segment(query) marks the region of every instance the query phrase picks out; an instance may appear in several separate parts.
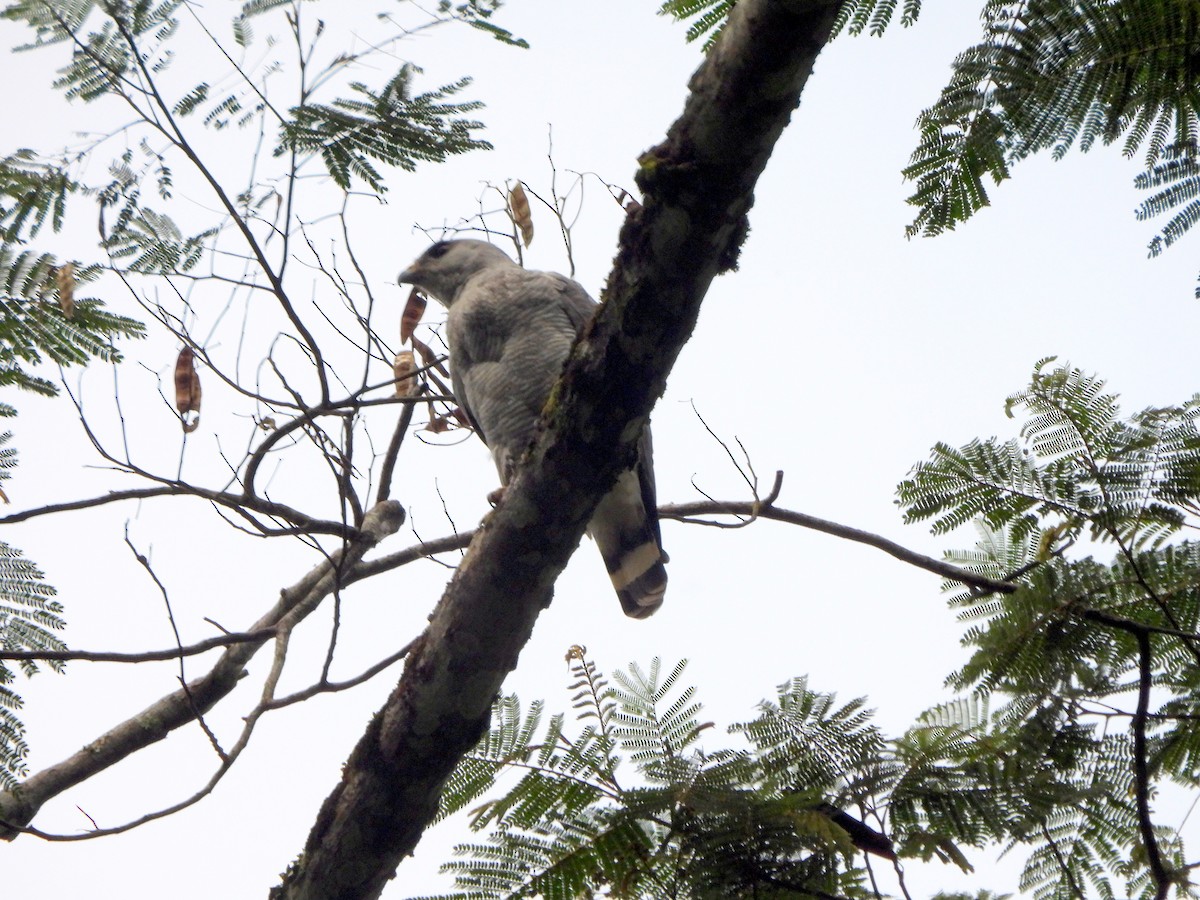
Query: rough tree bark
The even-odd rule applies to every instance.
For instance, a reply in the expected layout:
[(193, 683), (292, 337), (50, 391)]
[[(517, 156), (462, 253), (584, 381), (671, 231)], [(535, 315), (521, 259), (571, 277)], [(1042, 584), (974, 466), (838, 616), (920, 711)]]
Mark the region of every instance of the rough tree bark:
[(595, 504), (628, 461), (651, 408), (664, 389), (667, 374), (694, 327), (702, 299), (714, 275), (734, 267), (746, 230), (753, 189), (830, 33), (841, 0), (741, 0), (721, 38), (692, 78), (686, 107), (663, 143), (643, 155), (638, 176), (644, 203), (626, 222), (600, 313), (578, 345), (545, 412), (539, 440), (494, 512), (486, 519), (441, 600), (395, 691), (371, 722), (345, 767), (342, 781), (323, 804), (303, 852), (271, 894), (275, 900), (353, 900), (378, 897), (403, 857), (411, 853), (436, 812), (439, 793), (460, 756), (477, 742), (490, 720), (489, 708), (532, 631), (536, 617), (551, 600), (553, 584), (579, 542)]

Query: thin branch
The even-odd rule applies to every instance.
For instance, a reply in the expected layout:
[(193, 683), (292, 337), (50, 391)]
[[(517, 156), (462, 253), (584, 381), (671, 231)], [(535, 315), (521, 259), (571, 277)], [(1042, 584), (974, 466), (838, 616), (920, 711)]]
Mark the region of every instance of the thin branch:
[(48, 767), (25, 781), (17, 790), (0, 792), (0, 839), (11, 840), (25, 829), (45, 802), (146, 747), (167, 737), (172, 731), (194, 720), (193, 706), (205, 713), (234, 689), (245, 673), (245, 667), (270, 636), (277, 636), (277, 629), (288, 629), (315, 610), (335, 588), (346, 586), (338, 571), (350, 571), (366, 552), (400, 528), (405, 514), (399, 503), (390, 502), (377, 505), (367, 516), (362, 530), (341, 550), (324, 559), (294, 585), (280, 592), (279, 600), (247, 633), (263, 632), (261, 639), (240, 641), (228, 647), (209, 672), (188, 683), (192, 704), (181, 689), (165, 696), (140, 713), (122, 722), (59, 764)]
[(415, 404), (404, 404), (401, 413), (384, 456), (377, 493), (377, 502), (382, 502), (390, 498), (392, 481), (398, 455), (412, 420)]
[(148, 93), (158, 107), (165, 123), (147, 119), (147, 124), (153, 125), (185, 155), (216, 196), (222, 207), (228, 212), (235, 227), (241, 234), (267, 280), (280, 306), (299, 334), (313, 357), (323, 401), (328, 402), (330, 394), (326, 364), (317, 341), (294, 308), (278, 273), (267, 260), (264, 250), (221, 183), (201, 159), (184, 135), (167, 102), (161, 95), (140, 51), (136, 39), (119, 16), (114, 16), (113, 21), (122, 37), (129, 46), (132, 56), (146, 81)]
[(1137, 633), (1139, 653), (1139, 680), (1137, 709), (1132, 722), (1134, 742), (1133, 757), (1138, 818), (1149, 869), (1156, 886), (1155, 900), (1166, 900), (1172, 879), (1164, 864), (1154, 830), (1149, 799), (1151, 790), (1146, 739), (1146, 726), (1153, 678), (1150, 634), (1146, 632)]
[(759, 502), (700, 502), (662, 506), (659, 510), (659, 517), (687, 522), (694, 516), (721, 514), (755, 517), (781, 521), (875, 547), (902, 561), (960, 583), (992, 592), (1011, 593), (1017, 591), (1018, 585), (1008, 582), (994, 580), (943, 561), (917, 553), (881, 536), (855, 528), (794, 511), (774, 507), (773, 502), (777, 495), (781, 473), (777, 473), (776, 484), (770, 496)]
[(338, 692), (352, 688), (369, 680), (407, 656), (416, 643), (414, 639), (398, 651), (375, 664), (353, 678), (340, 682), (331, 682), (323, 680), (307, 688), (282, 698), (273, 699), (263, 707), (267, 710), (279, 709), (308, 699), (319, 694)]
[[(174, 615), (167, 588), (152, 567), (148, 558), (137, 550), (128, 534), (128, 526), (126, 526), (125, 543), (156, 586), (163, 600), (171, 629), (175, 637), (177, 650), (182, 650), (182, 641)], [(184, 657), (181, 652), (178, 656), (179, 671), (178, 680), (197, 723), (222, 761), (227, 762), (228, 758), (217, 737), (203, 717), (203, 711), (198, 708), (187, 683)]]
[(1155, 900), (1166, 900), (1172, 881), (1171, 874), (1164, 863), (1155, 833), (1150, 804), (1151, 782), (1149, 770), (1146, 730), (1153, 683), (1151, 628), (1113, 616), (1104, 622), (1132, 634), (1137, 641), (1139, 674), (1137, 707), (1132, 719), (1134, 783), (1138, 822), (1149, 870), (1155, 886)]
[(175, 660), (182, 657), (198, 655), (217, 648), (238, 644), (261, 642), (277, 634), (274, 626), (250, 632), (230, 633), (203, 640), (193, 644), (180, 646), (168, 649), (137, 652), (121, 652), (74, 650), (52, 651), (0, 651), (0, 660), (71, 661), (138, 663)]
[(1065, 875), (1073, 897), (1079, 900), (1086, 900), (1086, 896), (1079, 887), (1074, 872), (1067, 861), (1063, 856), (1058, 844), (1053, 838), (1045, 822), (1041, 826), (1042, 833), (1050, 848), (1060, 868)]
[[(94, 508), (117, 502), (167, 496), (192, 496), (243, 513), (248, 510), (287, 521), (304, 533), (333, 535), (341, 537), (354, 537), (354, 531), (342, 523), (313, 519), (289, 506), (252, 495), (238, 494), (208, 489), (182, 482), (165, 481), (142, 471), (143, 476), (163, 483), (161, 487), (114, 491), (101, 496), (43, 506), (0, 517), (0, 525), (16, 523), (61, 512)], [(256, 522), (260, 530), (267, 534), (270, 530)], [(278, 532), (292, 534), (293, 529)]]
[(1179, 638), (1189, 641), (1200, 640), (1200, 634), (1138, 622), (1106, 611), (1089, 608), (1080, 610), (1080, 615), (1085, 619), (1117, 628), (1136, 635), (1160, 634)]

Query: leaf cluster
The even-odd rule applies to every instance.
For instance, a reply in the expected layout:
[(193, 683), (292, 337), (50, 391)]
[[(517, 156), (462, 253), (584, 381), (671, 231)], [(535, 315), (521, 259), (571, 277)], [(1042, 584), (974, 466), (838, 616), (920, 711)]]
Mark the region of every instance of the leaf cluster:
[(1195, 427), (1200, 414), (1200, 395), (1175, 407), (1148, 409), (1122, 420), (1116, 396), (1104, 392), (1104, 381), (1068, 365), (1048, 369), (1054, 358), (1038, 362), (1030, 386), (1007, 399), (1009, 415), (1023, 409), (1029, 415), (1018, 440), (977, 440), (957, 449), (941, 442), (933, 448), (931, 460), (917, 464), (898, 488), (898, 500), (907, 522), (931, 520), (934, 533), (943, 533), (978, 518), (991, 530), (1009, 529), (1009, 540), (1017, 544), (1041, 528), (1053, 527), (1056, 541), (1072, 540), (1085, 532), (1092, 540), (1114, 542), (1126, 549), (1159, 544), (1184, 529), (1200, 507), (1200, 438)]
[[(974, 549), (950, 554), (955, 563), (1021, 584), (1018, 592), (1003, 597), (962, 591), (951, 599), (969, 626), (963, 638), (972, 656), (949, 680), (952, 686), (1002, 698), (988, 733), (964, 748), (954, 780), (978, 799), (962, 808), (979, 836), (1031, 845), (1023, 885), (1037, 896), (1154, 896), (1165, 882), (1187, 883), (1180, 837), (1150, 819), (1150, 797), (1167, 781), (1195, 790), (1200, 784), (1200, 723), (1196, 701), (1200, 677), (1200, 543), (1177, 540), (1194, 528), (1200, 493), (1200, 396), (1174, 407), (1150, 409), (1125, 417), (1102, 381), (1070, 366), (1051, 367), (1046, 359), (1037, 365), (1030, 386), (1009, 398), (1008, 409), (1026, 414), (1019, 440), (978, 440), (958, 449), (940, 443), (898, 488), (899, 501), (909, 521), (929, 520), (939, 533), (973, 520), (983, 536)], [(1081, 546), (1115, 549), (1108, 561), (1072, 553)], [(1147, 835), (1153, 833), (1161, 860), (1157, 872), (1148, 863)]]
[[(18, 550), (0, 541), (0, 651), (44, 651), (65, 649), (65, 645), (52, 633), (65, 627), (61, 604), (53, 600), (54, 588), (45, 582), (43, 573)], [(0, 661), (0, 789), (11, 790), (25, 773), (25, 760), (29, 749), (24, 739), (24, 727), (16, 715), (21, 706), (21, 699), (10, 686), (15, 678), (15, 672)], [(0, 478), (7, 478), (7, 469), (14, 464), (12, 448), (3, 447), (11, 435), (7, 433), (0, 435)], [(20, 667), (27, 676), (38, 671), (35, 662), (22, 661)], [(61, 669), (62, 663), (51, 663), (52, 668)]]
[[(834, 36), (844, 32), (854, 35), (868, 33), (874, 36), (881, 36), (892, 21), (897, 8), (901, 9), (901, 24), (907, 27), (915, 23), (920, 14), (921, 0), (901, 0), (882, 0), (845, 0), (837, 14), (833, 31)], [(678, 21), (690, 20), (685, 39), (690, 43), (704, 36), (703, 50), (707, 52), (717, 40), (737, 0), (665, 0), (659, 10), (659, 15), (668, 15)]]
[[(1157, 165), (1172, 149), (1195, 147), (1200, 82), (1194, 61), (1200, 49), (1200, 14), (1192, 0), (987, 0), (982, 11), (984, 37), (955, 58), (951, 79), (935, 104), (922, 112), (917, 122), (922, 136), (904, 176), (917, 184), (909, 202), (919, 210), (907, 234), (934, 235), (953, 228), (989, 203), (986, 181), (998, 184), (1009, 177), (1012, 163), (1046, 149), (1059, 159), (1073, 147), (1085, 151), (1097, 144), (1119, 143), (1127, 157), (1143, 152), (1148, 167)], [(1166, 202), (1161, 194), (1144, 211)]]
[(712, 724), (702, 722), (694, 688), (681, 686), (682, 661), (665, 673), (656, 659), (646, 671), (635, 664), (607, 679), (581, 652), (571, 658), (573, 700), (579, 729), (568, 736), (563, 715), (541, 724), (543, 705), (537, 702), (523, 717), (516, 697), (506, 697), (496, 704), (492, 730), (456, 770), (442, 798), (442, 816), (468, 806), (508, 775), (517, 783), (473, 811), (471, 828), (489, 831), (486, 842), (462, 845), (443, 870), (453, 874), (457, 889), (446, 898), (534, 897), (573, 898), (584, 896), (710, 898), (823, 896), (853, 892), (863, 873), (849, 865), (858, 841), (874, 839), (880, 852), (891, 853), (887, 839), (831, 804), (867, 790), (867, 772), (883, 744), (860, 700), (838, 708), (832, 696), (811, 692), (802, 678), (781, 686), (777, 703), (763, 704), (758, 718), (733, 728), (752, 749), (704, 750), (700, 738)]
[[(119, 362), (120, 354), (113, 344), (115, 337), (141, 337), (145, 327), (135, 320), (109, 312), (99, 300), (93, 298), (73, 299), (67, 305), (64, 295), (78, 285), (94, 280), (100, 273), (99, 266), (71, 267), (69, 278), (61, 277), (66, 265), (49, 254), (37, 254), (31, 251), (16, 252), (11, 245), (0, 245), (0, 386), (12, 385), (46, 395), (53, 395), (58, 391), (53, 382), (32, 372), (29, 367), (48, 361), (61, 366), (82, 365), (92, 358)], [(11, 407), (4, 407), (5, 414), (11, 414)]]
[(78, 186), (68, 175), (64, 166), (43, 160), (33, 150), (21, 149), (0, 161), (0, 242), (10, 244), (36, 237), (47, 218), (56, 232), (62, 225), (68, 195), (76, 191)]
[(362, 179), (373, 191), (385, 191), (382, 177), (371, 161), (375, 160), (412, 172), (420, 161), (440, 162), (452, 155), (492, 147), (472, 135), (483, 123), (458, 117), (481, 107), (479, 102), (445, 102), (470, 84), (469, 78), (413, 96), (411, 92), (412, 75), (420, 70), (408, 63), (377, 92), (357, 81), (349, 86), (354, 97), (334, 100), (331, 104), (307, 104), (291, 109), (291, 118), (283, 124), (277, 155), (291, 150), (319, 154), (333, 180), (343, 189), (349, 189), (353, 176)]

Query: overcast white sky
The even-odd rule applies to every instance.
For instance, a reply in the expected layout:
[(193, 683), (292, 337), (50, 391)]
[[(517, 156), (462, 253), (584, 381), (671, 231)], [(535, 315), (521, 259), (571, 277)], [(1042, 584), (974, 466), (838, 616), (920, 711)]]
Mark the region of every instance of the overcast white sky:
[[(692, 482), (719, 498), (743, 498), (745, 486), (693, 414), (693, 403), (719, 436), (741, 439), (766, 487), (776, 468), (786, 472), (780, 505), (880, 533), (931, 555), (973, 542), (970, 532), (934, 540), (922, 527), (903, 528), (892, 499), (895, 485), (934, 442), (1016, 433), (1003, 399), (1024, 385), (1036, 360), (1053, 354), (1106, 376), (1127, 410), (1181, 401), (1195, 392), (1194, 342), (1200, 330), (1195, 239), (1151, 262), (1143, 250), (1154, 228), (1133, 221), (1135, 164), (1111, 150), (1024, 162), (975, 222), (936, 240), (904, 241), (909, 187), (899, 176), (915, 141), (913, 119), (936, 97), (954, 53), (977, 38), (976, 3), (930, 0), (917, 27), (877, 39), (839, 39), (821, 56), (800, 107), (760, 183), (740, 270), (717, 281), (653, 417), (660, 502), (697, 500)], [(941, 681), (965, 658), (936, 578), (868, 548), (771, 522), (728, 532), (665, 522), (671, 582), (664, 610), (644, 623), (623, 618), (593, 546), (583, 543), (507, 687), (567, 710), (565, 650), (579, 642), (606, 671), (654, 657), (691, 659), (689, 675), (719, 726), (753, 717), (755, 703), (793, 674), (845, 700), (866, 695), (883, 728), (896, 734), (927, 706), (945, 699)], [(658, 141), (682, 108), (686, 82), (701, 56), (648, 0), (512, 0), (497, 20), (532, 43), (529, 51), (512, 50), (464, 28), (423, 31), (398, 50), (426, 71), (419, 90), (472, 74), (493, 150), (393, 178), (386, 206), (359, 200), (352, 223), (368, 275), (394, 329), (404, 299), (394, 275), (429, 243), (413, 225), (436, 226), (473, 214), (484, 184), (519, 178), (546, 189), (548, 127), (556, 165), (630, 187), (638, 154)], [(0, 847), (6, 886), (22, 897), (260, 897), (303, 846), (313, 815), (339, 777), (339, 767), (400, 673), (393, 669), (366, 686), (265, 717), (251, 749), (212, 797), (180, 815), (115, 838), (54, 845), (27, 838)], [(72, 647), (134, 650), (171, 646), (161, 598), (122, 543), (124, 526), (167, 583), (186, 641), (211, 635), (206, 615), (234, 629), (248, 625), (316, 559), (297, 545), (231, 538), (201, 503), (160, 502), (39, 521), (0, 535), (42, 565), (66, 605)], [(34, 771), (54, 763), (176, 686), (177, 668), (71, 665), (68, 675), (22, 680)], [(176, 801), (204, 783), (217, 761), (196, 728), (186, 730), (49, 804), (35, 823), (45, 831), (68, 833), (115, 824)], [(496, 477), (485, 447), (473, 439), (451, 447), (413, 447), (403, 458), (395, 495), (409, 508), (409, 523), (383, 551), (450, 532), (440, 497), (460, 529), (477, 523)], [(16, 509), (98, 493), (114, 484), (89, 455), (68, 402), (18, 397), (21, 467), (7, 488)], [(346, 595), (337, 678), (354, 674), (414, 637), (448, 577), (447, 568), (427, 563), (394, 572)], [(0, 151), (63, 141), (70, 130), (119, 123), (125, 114), (64, 107), (47, 86), (45, 65), (26, 54), (0, 56), (0, 71), (30, 130), (9, 130)], [(134, 346), (120, 376), (134, 453), (171, 472), (181, 438), (153, 389), (174, 358), (170, 341)], [(574, 239), (578, 280), (597, 295), (614, 251), (620, 212), (592, 180)], [(188, 440), (186, 472), (219, 472), (216, 432), (245, 424), (245, 410), (208, 381), (201, 429)], [(450, 887), (431, 873), (466, 826), (456, 820), (434, 829), (385, 894), (394, 899)], [(1015, 890), (1014, 867), (973, 852), (979, 873), (967, 879), (942, 866), (909, 866), (909, 890), (921, 897), (945, 887)], [(300, 688), (318, 672), (329, 625), (325, 616), (298, 635), (287, 685)], [(210, 721), (230, 741), (253, 700), (265, 665), (256, 660), (246, 684)], [(534, 211), (539, 231), (526, 264), (561, 271), (566, 262), (551, 219)], [(100, 416), (115, 376), (99, 366), (81, 381)], [(303, 505), (306, 483), (287, 484), (286, 468), (271, 487)], [(306, 14), (335, 16), (335, 4), (306, 6)], [(216, 162), (233, 170), (245, 160), (230, 152)], [(6, 24), (0, 36), (11, 47), (21, 37)], [(133, 314), (129, 300), (117, 292), (109, 302)], [(71, 239), (95, 242), (90, 224)]]

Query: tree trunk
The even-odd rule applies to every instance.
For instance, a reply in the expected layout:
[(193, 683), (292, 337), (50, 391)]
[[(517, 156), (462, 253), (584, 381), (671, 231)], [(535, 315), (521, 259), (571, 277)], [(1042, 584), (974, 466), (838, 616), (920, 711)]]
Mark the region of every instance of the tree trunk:
[(391, 697), (374, 718), (345, 766), (342, 780), (322, 806), (303, 852), (270, 895), (277, 900), (354, 900), (378, 897), (404, 856), (411, 854), (436, 812), (440, 791), (462, 754), (477, 742), (490, 722), (490, 707), (530, 636), (538, 613), (551, 601), (554, 582), (578, 544), (595, 504), (630, 460), (642, 428), (674, 362), (693, 329), (702, 299), (714, 275), (733, 268), (744, 237), (755, 185), (830, 33), (841, 0), (740, 0), (722, 36), (691, 80), (689, 100), (663, 143), (642, 155), (638, 177), (644, 204), (627, 219), (601, 310), (576, 347), (560, 384), (549, 401), (537, 445), (508, 487), (501, 503), (484, 522), (442, 598)]

